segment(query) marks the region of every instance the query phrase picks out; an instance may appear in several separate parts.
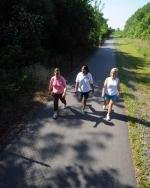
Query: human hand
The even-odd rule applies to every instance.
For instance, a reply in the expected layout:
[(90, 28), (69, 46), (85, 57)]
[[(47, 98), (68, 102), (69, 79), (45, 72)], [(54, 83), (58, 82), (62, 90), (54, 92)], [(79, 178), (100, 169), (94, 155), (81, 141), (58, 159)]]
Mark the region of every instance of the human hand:
[(105, 93), (103, 91), (101, 94), (101, 97), (105, 98), (104, 97)]
[(48, 95), (50, 96), (51, 95), (51, 91), (48, 91)]
[(123, 96), (121, 92), (120, 91), (118, 95), (121, 99)]
[(62, 96), (64, 99), (66, 95), (65, 91), (62, 95)]
[(91, 90), (92, 94), (94, 94), (94, 89)]
[(105, 88), (102, 88), (101, 93), (101, 97), (104, 98), (105, 94)]

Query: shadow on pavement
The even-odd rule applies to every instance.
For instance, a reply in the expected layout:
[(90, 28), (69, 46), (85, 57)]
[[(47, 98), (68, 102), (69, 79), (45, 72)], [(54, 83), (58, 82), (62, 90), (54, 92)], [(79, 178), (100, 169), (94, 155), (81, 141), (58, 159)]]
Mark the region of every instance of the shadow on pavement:
[(90, 167), (86, 168), (82, 165), (75, 164), (74, 166), (69, 166), (64, 169), (58, 169), (56, 172), (55, 177), (54, 175), (51, 179), (52, 183), (51, 185), (58, 188), (67, 187), (75, 187), (82, 188), (80, 187), (93, 188), (132, 188), (134, 187), (127, 185), (123, 185), (118, 179), (118, 175), (119, 177), (118, 171), (114, 169), (112, 169), (97, 171)]
[[(67, 114), (61, 115), (59, 116), (63, 118), (64, 119), (68, 119), (72, 120), (77, 119), (90, 121), (96, 123), (92, 126), (95, 127), (97, 127), (100, 123), (104, 123), (105, 125), (114, 126), (114, 123), (111, 121), (107, 121), (105, 118), (107, 112), (105, 111), (97, 111), (91, 106), (93, 105), (90, 105), (88, 106), (91, 111), (92, 112), (87, 112), (83, 115), (80, 111), (81, 110), (78, 110), (73, 107), (68, 107), (73, 114), (71, 115)], [(131, 121), (133, 123), (138, 123), (145, 126), (149, 127), (150, 126), (150, 122), (145, 120), (130, 116), (123, 114), (115, 113), (117, 112), (113, 111), (111, 117), (112, 121), (114, 119), (119, 120), (125, 122)], [(118, 103), (116, 106), (123, 108), (123, 105)], [(76, 125), (79, 126), (79, 124)], [(57, 120), (60, 121), (62, 120)], [(70, 126), (72, 126), (71, 124)]]
[[(15, 187), (16, 188), (41, 188), (39, 187), (46, 188), (74, 188), (72, 187), (79, 188), (130, 188), (134, 188), (134, 187), (127, 184), (124, 184), (120, 182), (119, 177), (120, 179), (119, 173), (116, 169), (112, 168), (108, 168), (107, 170), (96, 170), (90, 166), (76, 163), (65, 167), (63, 168), (58, 168), (54, 171), (52, 170), (48, 172), (46, 167), (43, 167), (43, 173), (47, 175), (46, 176), (45, 178), (42, 173), (35, 168), (35, 169), (31, 171), (30, 168), (30, 161), (23, 160), (25, 161), (19, 164), (15, 164), (13, 158), (10, 157), (7, 161), (7, 164), (0, 164), (0, 187), (5, 188)], [(25, 168), (26, 166), (26, 171), (24, 170)]]
[[(94, 122), (93, 128), (94, 127), (96, 128), (99, 124), (103, 122), (105, 124), (110, 126), (114, 126), (114, 123), (113, 122), (109, 122), (105, 120), (106, 112), (104, 111), (97, 111), (91, 106), (93, 105), (88, 105), (88, 106), (91, 111), (92, 112), (86, 112), (85, 110), (85, 114), (82, 114), (80, 110), (81, 109), (77, 109), (73, 107), (68, 107), (68, 111), (69, 110), (72, 112), (70, 116), (70, 114), (66, 114), (58, 116), (61, 118), (60, 120), (58, 117), (58, 122), (62, 122), (62, 119), (73, 120), (75, 120), (76, 118), (77, 121), (75, 125), (76, 126), (81, 126), (81, 124), (79, 124), (79, 121), (84, 120), (91, 121), (89, 122)], [(74, 126), (74, 123), (73, 123), (68, 126), (70, 127)], [(65, 125), (66, 127), (66, 124)]]

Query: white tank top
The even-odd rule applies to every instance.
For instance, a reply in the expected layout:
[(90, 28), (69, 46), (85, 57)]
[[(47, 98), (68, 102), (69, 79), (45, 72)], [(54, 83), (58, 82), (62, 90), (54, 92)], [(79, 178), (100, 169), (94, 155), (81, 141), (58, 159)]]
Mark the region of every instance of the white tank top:
[(107, 80), (107, 87), (105, 93), (106, 91), (106, 94), (113, 96), (114, 95), (118, 95), (118, 85), (119, 79), (118, 78), (112, 79), (112, 77), (108, 77)]

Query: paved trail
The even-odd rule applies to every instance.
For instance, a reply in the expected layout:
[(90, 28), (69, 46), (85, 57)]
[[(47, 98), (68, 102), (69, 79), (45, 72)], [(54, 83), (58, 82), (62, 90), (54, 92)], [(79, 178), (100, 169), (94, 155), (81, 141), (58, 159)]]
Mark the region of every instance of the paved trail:
[[(97, 51), (89, 61), (90, 72), (94, 75), (95, 94), (89, 98), (88, 103), (89, 105), (86, 110), (86, 114), (82, 115), (80, 112), (79, 104), (74, 94), (72, 93), (73, 89), (72, 87), (73, 81), (69, 83), (67, 98), (69, 108), (64, 110), (61, 106), (60, 117), (56, 120), (52, 120), (52, 102), (47, 102), (38, 112), (26, 126), (24, 130), (20, 132), (18, 136), (0, 153), (0, 188), (135, 188), (136, 186), (134, 173), (130, 150), (128, 138), (128, 132), (126, 116), (124, 114), (124, 106), (122, 101), (120, 100), (114, 108), (111, 122), (107, 122), (105, 119), (106, 112), (102, 110), (102, 100), (99, 96), (99, 88), (102, 84), (105, 78), (109, 73), (110, 69), (115, 66), (115, 50), (113, 44), (113, 40), (107, 40), (103, 47)], [(76, 76), (72, 75), (72, 80), (74, 80)]]

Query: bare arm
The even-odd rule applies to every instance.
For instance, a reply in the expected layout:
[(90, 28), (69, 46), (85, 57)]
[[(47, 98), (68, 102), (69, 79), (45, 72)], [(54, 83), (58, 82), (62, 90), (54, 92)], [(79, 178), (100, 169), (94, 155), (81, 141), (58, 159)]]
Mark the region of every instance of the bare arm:
[(50, 95), (53, 89), (52, 82), (52, 78), (49, 83), (48, 92), (49, 96)]
[(106, 80), (105, 79), (104, 84), (102, 90), (101, 96), (104, 97), (106, 88), (107, 88), (107, 77)]
[(94, 86), (93, 81), (93, 77), (91, 73), (89, 73), (90, 77), (90, 86), (92, 90), (92, 93), (94, 93)]
[(76, 82), (75, 87), (75, 94), (78, 90), (79, 84), (79, 82)]
[(120, 81), (119, 79), (117, 88), (118, 90), (119, 96), (121, 96), (121, 89), (120, 85)]
[(65, 78), (63, 77), (62, 76), (63, 81), (64, 91), (62, 96), (65, 97), (67, 89), (67, 82)]
[(65, 97), (67, 89), (67, 86), (65, 86), (64, 91), (62, 96)]

